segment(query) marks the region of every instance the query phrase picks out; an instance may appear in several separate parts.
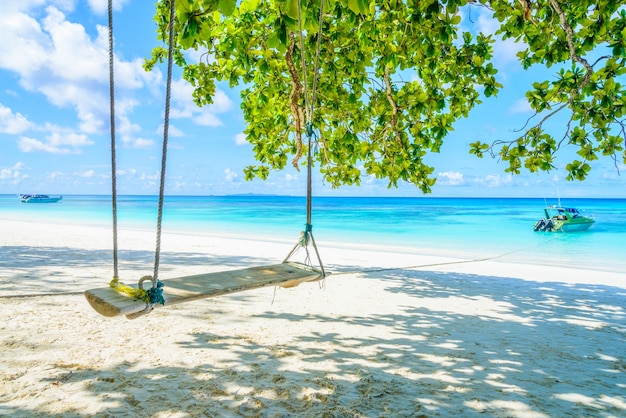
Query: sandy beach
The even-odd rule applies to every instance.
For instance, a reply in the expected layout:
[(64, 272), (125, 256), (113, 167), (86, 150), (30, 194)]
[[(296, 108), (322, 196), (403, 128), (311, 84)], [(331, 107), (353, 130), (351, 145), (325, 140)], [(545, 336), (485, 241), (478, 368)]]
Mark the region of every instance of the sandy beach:
[[(324, 282), (303, 284), (292, 289), (267, 288), (158, 309), (136, 320), (100, 317), (85, 301), (83, 290), (107, 285), (112, 276), (111, 232), (108, 228), (0, 219), (0, 415), (18, 417), (417, 417), (565, 417), (626, 417), (626, 275), (617, 273), (511, 263), (504, 257), (484, 262), (335, 247), (316, 237), (329, 276)], [(266, 242), (163, 232), (160, 279), (281, 262), (293, 243)], [(153, 232), (120, 230), (120, 278), (129, 284), (152, 271), (155, 237)]]

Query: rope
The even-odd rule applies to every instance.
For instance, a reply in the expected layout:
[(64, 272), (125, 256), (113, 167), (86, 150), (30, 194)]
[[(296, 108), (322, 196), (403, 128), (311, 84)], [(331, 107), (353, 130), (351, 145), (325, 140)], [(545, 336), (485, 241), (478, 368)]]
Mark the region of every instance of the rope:
[[(137, 289), (117, 283), (111, 282), (111, 286), (131, 296), (146, 302), (146, 306), (144, 310), (128, 315), (127, 318), (134, 319), (151, 312), (155, 305), (159, 303), (163, 305), (165, 301), (163, 297), (163, 283), (158, 280), (161, 246), (162, 224), (165, 183), (167, 160), (167, 154), (169, 130), (169, 118), (171, 98), (171, 87), (174, 37), (175, 29), (175, 0), (170, 0), (169, 30), (166, 93), (164, 124), (164, 133), (163, 137), (160, 180), (157, 221), (156, 242), (153, 276), (143, 276), (139, 281)], [(153, 285), (148, 291), (144, 290), (142, 285), (144, 281), (150, 281)]]
[(318, 77), (319, 77), (319, 59), (321, 48), (322, 29), (324, 9), (324, 0), (321, 0), (318, 24), (318, 30), (316, 46), (316, 50), (314, 64), (313, 80), (312, 82), (311, 93), (308, 92), (307, 69), (304, 47), (304, 41), (301, 6), (299, 0), (297, 3), (297, 8), (299, 24), (299, 35), (302, 69), (302, 77), (304, 84), (305, 105), (307, 124), (311, 124), (312, 122), (316, 97)]
[(84, 296), (84, 291), (73, 291), (71, 292), (59, 292), (37, 293), (33, 294), (13, 295), (0, 295), (0, 299), (12, 299), (35, 298), (43, 297), (64, 296)]
[(135, 313), (127, 315), (127, 319), (135, 319), (148, 313), (151, 312), (156, 304), (164, 305), (165, 301), (163, 295), (163, 288), (164, 286), (162, 282), (157, 282), (156, 285), (147, 290), (147, 291), (143, 289), (142, 285), (144, 281), (152, 281), (152, 276), (145, 276), (140, 279), (138, 288), (131, 287), (120, 282), (119, 279), (115, 278), (110, 282), (110, 287), (135, 299), (144, 301), (146, 305), (144, 309)]
[(135, 299), (144, 301), (149, 303), (149, 298), (147, 293), (144, 289), (140, 288), (135, 288), (124, 284), (120, 282), (118, 278), (113, 278), (109, 284), (111, 288), (115, 289), (117, 291), (125, 294)]
[[(319, 59), (321, 47), (322, 30), (324, 7), (324, 0), (321, 0), (318, 24), (318, 29), (315, 60), (314, 65), (313, 79), (310, 103), (307, 105), (306, 101), (308, 97), (306, 86), (306, 74), (304, 74), (306, 116), (307, 120), (306, 130), (308, 143), (307, 162), (307, 197), (306, 218), (307, 220), (305, 233), (311, 236), (316, 253), (317, 251), (314, 240), (312, 236), (312, 148), (312, 139), (314, 135), (313, 124), (313, 117), (314, 107), (316, 100), (317, 85), (319, 73)], [(307, 71), (304, 57), (304, 52), (302, 34), (302, 21), (299, 1), (298, 3), (300, 24), (300, 36), (302, 51), (303, 72)], [(307, 243), (308, 245), (308, 237), (306, 237)]]
[(312, 146), (314, 134), (313, 119), (313, 115), (316, 98), (317, 85), (319, 74), (319, 59), (321, 47), (322, 28), (324, 9), (324, 0), (321, 0), (318, 24), (318, 29), (312, 85), (310, 94), (309, 91), (307, 77), (307, 69), (304, 45), (304, 32), (301, 5), (299, 1), (297, 3), (297, 8), (299, 24), (299, 37), (302, 71), (302, 77), (304, 89), (305, 111), (307, 143), (307, 177), (306, 200), (306, 219), (305, 230), (301, 232), (300, 238), (296, 244), (284, 260), (285, 263), (293, 256), (299, 247), (305, 248), (306, 254), (305, 262), (310, 264), (310, 255), (308, 247), (310, 242), (314, 249), (321, 271), (322, 278), (325, 277), (324, 267), (312, 233)]
[[(175, 0), (170, 0), (170, 12), (168, 48), (168, 58), (164, 131), (161, 166), (161, 174), (158, 207), (155, 258), (153, 276), (145, 276), (140, 279), (138, 289), (124, 284), (119, 281), (118, 262), (118, 236), (117, 213), (117, 197), (115, 121), (114, 74), (113, 35), (113, 21), (112, 0), (108, 0), (109, 61), (110, 109), (111, 141), (112, 198), (113, 236), (113, 254), (114, 274), (109, 286), (133, 298), (145, 301), (147, 305), (146, 312), (158, 303), (164, 304), (162, 292), (163, 284), (158, 281), (158, 272), (160, 261), (162, 218), (166, 167), (169, 124), (169, 114), (171, 97), (172, 57), (175, 15)], [(147, 280), (151, 281), (152, 287), (147, 291), (142, 288), (142, 283)]]
[(312, 229), (312, 149), (312, 141), (313, 131), (311, 123), (307, 123), (307, 138), (308, 142), (307, 159), (307, 190), (306, 211), (307, 229)]
[(114, 66), (113, 43), (113, 21), (112, 0), (108, 0), (108, 25), (109, 31), (108, 35), (109, 47), (109, 66), (110, 120), (111, 148), (111, 163), (112, 185), (112, 201), (113, 235), (113, 257), (114, 279), (118, 279), (118, 252), (117, 209), (116, 166), (115, 114), (114, 83)]
[(360, 273), (370, 273), (390, 271), (394, 271), (411, 270), (428, 267), (433, 267), (450, 265), (476, 263), (489, 261), (507, 256), (513, 254), (528, 250), (528, 249), (543, 245), (547, 242), (553, 241), (559, 239), (559, 237), (554, 237), (544, 242), (510, 251), (506, 253), (499, 254), (494, 256), (476, 259), (451, 261), (446, 262), (426, 264), (410, 266), (382, 268), (356, 271), (351, 271), (340, 273), (333, 273), (333, 275), (342, 275)]
[(317, 85), (319, 74), (319, 59), (321, 47), (322, 29), (324, 9), (325, 4), (324, 0), (321, 0), (319, 16), (318, 25), (317, 43), (316, 48), (316, 53), (314, 67), (314, 75), (312, 87), (312, 91), (310, 107), (310, 114), (309, 121), (313, 122), (312, 121), (314, 106), (316, 99)]
[(161, 170), (158, 207), (157, 230), (154, 268), (153, 275), (151, 279), (153, 288), (158, 288), (158, 278), (160, 259), (161, 242), (162, 220), (163, 205), (164, 197), (168, 139), (170, 106), (171, 98), (172, 60), (172, 54), (174, 39), (175, 7), (175, 0), (170, 0), (170, 10), (167, 69), (166, 96), (164, 126), (164, 132), (162, 149)]
[(305, 114), (307, 125), (310, 120), (309, 113), (308, 115), (309, 105), (308, 83), (307, 80), (307, 68), (305, 56), (304, 45), (303, 24), (302, 19), (301, 6), (300, 1), (296, 1), (297, 5), (297, 9), (299, 25), (299, 35), (300, 49), (302, 72), (302, 77), (304, 88), (304, 93), (306, 116)]
[(158, 282), (156, 286), (149, 289), (147, 291), (143, 289), (142, 284), (145, 281), (152, 281), (152, 276), (145, 276), (140, 279), (138, 289), (121, 283), (117, 277), (110, 281), (110, 287), (135, 299), (144, 301), (148, 304), (154, 305), (158, 303), (164, 305), (164, 299), (162, 293), (163, 283)]

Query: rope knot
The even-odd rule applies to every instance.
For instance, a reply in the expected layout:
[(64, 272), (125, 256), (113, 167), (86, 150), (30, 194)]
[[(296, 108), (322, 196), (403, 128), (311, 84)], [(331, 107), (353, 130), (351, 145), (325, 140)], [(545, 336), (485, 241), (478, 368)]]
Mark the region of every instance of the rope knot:
[(150, 288), (147, 292), (148, 297), (151, 304), (155, 304), (160, 303), (158, 304), (164, 305), (165, 301), (163, 295), (163, 289), (164, 285), (161, 281), (157, 281), (155, 287)]
[(148, 296), (146, 291), (141, 288), (135, 288), (124, 284), (120, 281), (118, 277), (114, 277), (109, 283), (110, 287), (135, 299), (144, 301), (148, 302)]
[(308, 138), (314, 138), (315, 135), (314, 130), (314, 126), (309, 120), (306, 124), (305, 129), (306, 127), (306, 133)]

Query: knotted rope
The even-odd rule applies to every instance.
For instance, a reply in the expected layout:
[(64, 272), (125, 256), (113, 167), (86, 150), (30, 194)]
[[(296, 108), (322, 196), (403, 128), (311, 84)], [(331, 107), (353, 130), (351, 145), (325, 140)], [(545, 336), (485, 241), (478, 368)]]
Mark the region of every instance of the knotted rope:
[(312, 147), (315, 134), (313, 122), (313, 117), (316, 99), (317, 86), (319, 75), (319, 60), (321, 47), (324, 7), (324, 0), (321, 0), (318, 23), (318, 28), (314, 66), (312, 85), (310, 93), (308, 87), (306, 57), (305, 59), (302, 13), (300, 2), (297, 2), (297, 8), (299, 24), (299, 38), (301, 57), (302, 75), (304, 91), (307, 144), (307, 184), (306, 207), (306, 222), (304, 231), (301, 232), (299, 240), (284, 260), (285, 263), (293, 256), (299, 247), (305, 248), (306, 254), (305, 263), (310, 264), (310, 255), (308, 247), (310, 242), (313, 246), (321, 271), (321, 277), (325, 278), (325, 271), (312, 232)]
[[(161, 165), (161, 177), (159, 195), (157, 222), (157, 230), (155, 256), (153, 276), (145, 276), (140, 279), (137, 288), (126, 285), (119, 281), (118, 262), (118, 235), (117, 212), (116, 146), (115, 131), (114, 63), (113, 42), (113, 13), (112, 0), (108, 0), (109, 77), (111, 146), (112, 200), (113, 234), (113, 257), (114, 271), (110, 286), (116, 290), (136, 299), (145, 301), (147, 305), (146, 310), (142, 311), (142, 314), (149, 312), (157, 303), (164, 304), (163, 291), (163, 285), (158, 279), (158, 274), (160, 259), (163, 203), (164, 199), (164, 188), (166, 168), (169, 124), (169, 114), (171, 97), (172, 55), (174, 36), (175, 10), (175, 0), (170, 0), (170, 11), (166, 95), (164, 131)], [(144, 281), (150, 281), (152, 285), (151, 289), (145, 291), (142, 286)]]

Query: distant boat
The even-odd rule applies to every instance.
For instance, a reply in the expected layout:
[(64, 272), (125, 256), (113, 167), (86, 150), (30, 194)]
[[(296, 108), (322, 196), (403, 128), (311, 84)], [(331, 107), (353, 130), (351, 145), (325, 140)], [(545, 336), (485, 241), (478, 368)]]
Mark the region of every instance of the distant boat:
[(577, 209), (552, 205), (545, 208), (544, 209), (545, 218), (539, 219), (534, 226), (534, 231), (561, 232), (573, 232), (586, 230), (592, 226), (596, 221), (592, 218), (587, 216), (583, 216)]
[(53, 203), (61, 201), (63, 196), (51, 197), (49, 195), (37, 194), (21, 194), (20, 199), (22, 203)]

